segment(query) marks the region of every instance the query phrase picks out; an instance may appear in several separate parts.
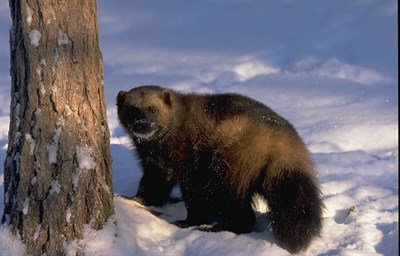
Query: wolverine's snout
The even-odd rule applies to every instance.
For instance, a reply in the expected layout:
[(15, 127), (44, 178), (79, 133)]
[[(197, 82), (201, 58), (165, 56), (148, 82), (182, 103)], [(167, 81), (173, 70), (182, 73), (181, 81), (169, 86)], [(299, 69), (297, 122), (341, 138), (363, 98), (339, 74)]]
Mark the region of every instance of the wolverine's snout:
[(155, 126), (154, 123), (150, 122), (145, 119), (141, 119), (136, 121), (132, 124), (132, 128), (134, 132), (142, 134), (146, 134), (152, 132)]

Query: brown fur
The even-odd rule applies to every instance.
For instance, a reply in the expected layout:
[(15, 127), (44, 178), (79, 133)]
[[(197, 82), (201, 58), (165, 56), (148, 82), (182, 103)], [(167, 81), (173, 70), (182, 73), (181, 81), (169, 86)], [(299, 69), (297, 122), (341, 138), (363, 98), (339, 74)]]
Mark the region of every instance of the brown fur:
[[(174, 180), (179, 183), (188, 212), (188, 218), (178, 224), (182, 226), (207, 224), (217, 219), (218, 223), (213, 230), (228, 230), (238, 233), (249, 232), (256, 219), (251, 208), (251, 199), (256, 192), (265, 197), (271, 209), (271, 224), (279, 244), (291, 252), (297, 252), (307, 247), (312, 238), (319, 233), (321, 226), (321, 213), (323, 206), (317, 181), (310, 155), (300, 137), (289, 122), (264, 105), (251, 99), (235, 94), (208, 95), (182, 94), (156, 86), (137, 87), (128, 92), (120, 92), (117, 99), (119, 119), (131, 136), (143, 165), (144, 173), (138, 195), (150, 201), (161, 195), (151, 190), (152, 181), (165, 189), (163, 193), (167, 194)], [(142, 196), (150, 193), (153, 196)]]

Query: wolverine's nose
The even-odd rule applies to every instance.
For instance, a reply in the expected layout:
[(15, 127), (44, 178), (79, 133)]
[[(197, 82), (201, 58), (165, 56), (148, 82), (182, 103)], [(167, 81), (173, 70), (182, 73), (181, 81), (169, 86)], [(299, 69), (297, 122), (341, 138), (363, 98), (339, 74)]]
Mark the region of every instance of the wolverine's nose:
[(141, 119), (136, 121), (131, 125), (131, 127), (133, 130), (135, 132), (139, 134), (146, 134), (152, 132), (155, 127), (154, 123), (149, 122), (145, 119)]

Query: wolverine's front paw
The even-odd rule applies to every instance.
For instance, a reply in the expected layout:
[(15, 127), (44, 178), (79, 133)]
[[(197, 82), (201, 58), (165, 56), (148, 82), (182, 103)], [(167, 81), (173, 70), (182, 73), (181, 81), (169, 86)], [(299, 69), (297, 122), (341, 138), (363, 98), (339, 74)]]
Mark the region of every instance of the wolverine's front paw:
[(222, 225), (217, 224), (213, 226), (211, 225), (202, 225), (198, 227), (196, 227), (196, 231), (197, 230), (205, 232), (218, 232), (226, 230), (221, 226)]
[(222, 227), (223, 226), (217, 224), (213, 225), (205, 224), (196, 225), (192, 224), (186, 220), (182, 220), (171, 223), (180, 228), (185, 228), (194, 227), (194, 230), (197, 230), (205, 232), (218, 232), (226, 230)]

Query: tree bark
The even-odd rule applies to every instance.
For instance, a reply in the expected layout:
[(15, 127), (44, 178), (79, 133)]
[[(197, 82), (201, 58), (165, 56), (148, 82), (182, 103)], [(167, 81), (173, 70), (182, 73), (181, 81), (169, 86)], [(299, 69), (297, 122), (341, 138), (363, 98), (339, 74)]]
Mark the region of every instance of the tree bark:
[(85, 225), (99, 230), (114, 212), (109, 132), (106, 116), (103, 82), (103, 69), (102, 56), (99, 48), (96, 0), (70, 0), (66, 1), (34, 0), (9, 0), (12, 22), (10, 33), (12, 96), (9, 136), (7, 154), (4, 164), (5, 205), (2, 222), (11, 225), (13, 231), (20, 236), (27, 247), (28, 254), (37, 255), (57, 255), (64, 254), (64, 247), (76, 238), (82, 238)]

